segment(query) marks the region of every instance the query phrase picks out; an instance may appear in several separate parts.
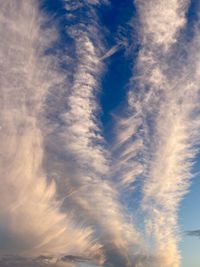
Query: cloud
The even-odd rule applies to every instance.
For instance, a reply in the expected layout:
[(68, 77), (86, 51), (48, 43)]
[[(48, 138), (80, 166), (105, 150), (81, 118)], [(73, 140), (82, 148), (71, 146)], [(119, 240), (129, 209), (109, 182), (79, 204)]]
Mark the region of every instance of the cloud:
[[(77, 216), (83, 217), (85, 221), (92, 225), (97, 237), (103, 246), (106, 258), (113, 251), (126, 261), (134, 251), (139, 237), (129, 221), (119, 200), (118, 192), (113, 183), (109, 178), (110, 169), (109, 154), (102, 136), (100, 124), (96, 121), (99, 108), (97, 97), (99, 93), (99, 82), (105, 67), (99, 57), (105, 50), (103, 43), (100, 29), (98, 23), (98, 18), (95, 14), (95, 9), (89, 5), (83, 19), (80, 13), (79, 20), (73, 25), (66, 29), (67, 32), (74, 41), (76, 54), (75, 70), (69, 94), (67, 98), (68, 109), (62, 113), (62, 117), (64, 124), (62, 134), (60, 137), (64, 143), (66, 154), (72, 158), (74, 167), (71, 174), (72, 178), (66, 177), (66, 184), (78, 193), (71, 196), (72, 207), (76, 207)], [(130, 249), (132, 245), (133, 249)]]
[(1, 69), (1, 98), (2, 110), (0, 118), (1, 132), (1, 178), (0, 232), (1, 236), (0, 247), (0, 255), (11, 254), (37, 256), (42, 254), (59, 255), (75, 252), (79, 255), (101, 254), (101, 245), (91, 239), (93, 231), (91, 227), (77, 224), (69, 211), (64, 214), (61, 210), (62, 202), (57, 199), (57, 189), (54, 181), (49, 182), (43, 166), (44, 148), (43, 149), (44, 135), (39, 125), (41, 121), (40, 117), (43, 112), (44, 103), (43, 101), (49, 89), (64, 80), (59, 73), (55, 71), (56, 65), (49, 56), (44, 56), (47, 42), (41, 28), (44, 19), (40, 15), (35, 1), (7, 1), (1, 4), (0, 18), (1, 22), (0, 34), (3, 41), (0, 45)]
[[(176, 63), (170, 59), (175, 52), (173, 45), (180, 40), (180, 30), (184, 25), (185, 20), (184, 15), (186, 11), (187, 3), (182, 4), (178, 1), (172, 1), (163, 9), (160, 0), (157, 7), (152, 12), (158, 16), (151, 17), (151, 10), (144, 5), (141, 9), (143, 11), (141, 18), (145, 18), (143, 34), (145, 40), (150, 35), (153, 37), (149, 43), (144, 42), (144, 46), (139, 55), (138, 62), (139, 70), (144, 73), (143, 79), (139, 82), (141, 85), (141, 90), (144, 94), (140, 93), (139, 96), (143, 101), (143, 109), (142, 114), (146, 124), (144, 128), (145, 136), (144, 143), (146, 143), (148, 148), (145, 153), (145, 159), (147, 171), (144, 177), (143, 198), (143, 203), (144, 211), (147, 212), (146, 219), (146, 227), (147, 231), (155, 243), (155, 250), (162, 262), (162, 266), (179, 266), (179, 260), (180, 256), (177, 246), (179, 240), (177, 220), (177, 211), (181, 200), (187, 192), (190, 182), (191, 177), (192, 159), (195, 158), (196, 152), (195, 145), (198, 143), (194, 133), (199, 130), (199, 120), (198, 115), (195, 119), (192, 114), (196, 110), (198, 99), (198, 95), (196, 86), (188, 76), (191, 69), (191, 65), (189, 61), (183, 66), (181, 66), (182, 72), (176, 71)], [(162, 10), (166, 13), (175, 14), (173, 30), (169, 29), (170, 23), (167, 22)], [(154, 49), (159, 46), (159, 53)], [(149, 86), (149, 90), (145, 90), (145, 86)], [(150, 12), (150, 16), (147, 16), (147, 11)], [(133, 91), (133, 100), (135, 96)]]
[[(105, 257), (111, 261), (117, 261), (109, 256), (114, 250), (120, 261), (125, 264), (131, 260), (132, 253), (138, 250), (139, 235), (133, 227), (120, 202), (118, 192), (113, 183), (109, 178), (109, 157), (96, 116), (99, 111), (97, 99), (100, 78), (104, 67), (99, 58), (104, 50), (95, 9), (88, 4), (85, 13), (80, 10), (80, 21), (76, 18), (66, 30), (66, 36), (72, 38), (73, 44), (70, 48), (67, 43), (62, 53), (69, 52), (66, 57), (57, 52), (55, 43), (60, 39), (59, 31), (50, 45), (54, 51), (49, 51), (46, 39), (45, 28), (37, 7), (31, 2), (21, 1), (21, 5), (14, 5), (9, 2), (3, 11), (3, 17), (10, 10), (11, 17), (8, 23), (12, 26), (12, 19), (27, 30), (26, 34), (22, 30), (14, 32), (2, 29), (4, 38), (14, 45), (16, 51), (9, 57), (5, 61), (6, 82), (11, 79), (10, 73), (17, 71), (15, 82), (22, 84), (16, 86), (9, 84), (9, 103), (4, 102), (5, 112), (2, 122), (7, 128), (2, 130), (4, 164), (5, 180), (1, 179), (6, 201), (6, 211), (0, 212), (4, 216), (1, 224), (2, 234), (4, 233), (2, 255), (7, 254), (27, 255), (31, 257), (43, 255), (57, 257), (65, 255), (74, 255), (78, 257), (90, 258), (96, 263), (102, 264)], [(15, 88), (22, 91), (21, 103), (15, 103)], [(30, 43), (24, 42), (20, 43), (17, 37), (21, 38), (21, 34), (30, 39)], [(71, 69), (62, 67), (60, 63), (68, 63), (68, 59), (72, 64)], [(2, 48), (2, 56), (8, 47), (7, 42)], [(18, 49), (22, 54), (22, 58), (19, 63), (16, 58), (19, 56)], [(29, 27), (33, 27), (36, 35), (30, 34)], [(70, 11), (69, 7), (66, 11), (66, 25)], [(21, 81), (24, 68), (27, 72)], [(12, 194), (8, 193), (12, 187)], [(28, 13), (25, 17), (23, 11)], [(9, 134), (5, 135), (5, 129)], [(13, 222), (9, 226), (8, 221)], [(8, 208), (10, 204), (11, 213)], [(34, 15), (29, 13), (34, 11)], [(16, 104), (16, 109), (12, 106)]]
[(177, 39), (177, 35), (180, 29), (184, 27), (185, 21), (186, 23), (185, 12), (189, 4), (189, 0), (172, 0), (165, 2), (158, 0), (152, 0), (148, 1), (142, 0), (137, 0), (136, 5), (139, 13), (140, 19), (142, 26), (141, 36), (143, 43), (151, 43), (151, 42), (155, 44), (160, 45), (166, 48), (171, 46)]
[[(196, 84), (197, 78), (188, 78), (191, 68), (190, 60), (183, 66), (179, 66), (182, 72), (178, 71), (175, 61), (171, 60), (172, 56), (176, 53), (176, 44), (180, 39), (180, 31), (186, 23), (185, 15), (188, 5), (188, 1), (169, 1), (165, 4), (161, 1), (136, 1), (136, 6), (139, 14), (141, 26), (140, 30), (141, 46), (134, 71), (133, 79), (130, 83), (128, 102), (129, 106), (126, 110), (126, 115), (118, 121), (118, 132), (116, 140), (115, 152), (118, 155), (116, 165), (119, 169), (119, 182), (125, 189), (129, 189), (136, 181), (142, 185), (142, 202), (144, 221), (146, 232), (151, 241), (150, 249), (161, 266), (179, 266), (179, 252), (177, 246), (179, 238), (177, 220), (177, 210), (180, 202), (188, 190), (191, 177), (192, 160), (196, 154), (195, 145), (199, 142), (195, 135), (199, 128), (199, 119), (197, 115), (194, 119), (193, 115), (197, 110), (198, 95)], [(194, 43), (189, 45), (190, 49), (194, 47)]]
[(192, 236), (193, 238), (193, 236), (196, 237), (200, 237), (200, 230), (189, 230), (191, 231), (186, 231), (186, 233), (188, 236)]
[(2, 267), (24, 267), (22, 266), (29, 267), (45, 267), (43, 266), (50, 267), (74, 267), (79, 266), (75, 263), (78, 262), (80, 262), (80, 258), (76, 257), (69, 256), (69, 260), (67, 255), (64, 259), (60, 258), (56, 258), (49, 256), (40, 256), (36, 258), (28, 258), (16, 256), (5, 256), (1, 258), (0, 263)]
[(110, 57), (123, 48), (124, 45), (121, 43), (118, 44), (109, 49), (100, 59), (101, 60), (102, 60), (106, 59)]

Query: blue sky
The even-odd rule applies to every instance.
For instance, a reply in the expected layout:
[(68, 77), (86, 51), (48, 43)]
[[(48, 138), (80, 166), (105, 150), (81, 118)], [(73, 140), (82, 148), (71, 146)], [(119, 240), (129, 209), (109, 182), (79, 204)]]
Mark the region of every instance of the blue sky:
[(195, 267), (199, 265), (200, 260), (199, 249), (199, 239), (194, 237), (189, 237), (186, 235), (184, 235), (184, 231), (188, 231), (188, 229), (198, 229), (199, 227), (199, 223), (200, 219), (198, 209), (198, 204), (200, 200), (199, 191), (199, 175), (197, 175), (194, 179), (189, 193), (183, 201), (180, 208), (180, 222), (183, 233), (183, 235), (180, 247), (182, 251), (182, 258), (183, 256), (182, 265), (183, 267), (190, 266)]
[(198, 237), (187, 235), (187, 231), (200, 230), (199, 200), (199, 181), (200, 163), (199, 149), (200, 111), (199, 107), (200, 57), (199, 3), (195, 0), (151, 0), (147, 1), (143, 0), (40, 0), (8, 0), (0, 5), (0, 34), (2, 41), (0, 48), (0, 58), (2, 65), (0, 76), (0, 89), (2, 93), (2, 115), (0, 115), (0, 137), (3, 141), (1, 146), (0, 169), (0, 201), (5, 204), (0, 206), (0, 237), (0, 263), (6, 266), (10, 264), (39, 267), (45, 262), (50, 266), (83, 267), (87, 266), (124, 267), (197, 267), (200, 263), (200, 256), (198, 252), (200, 241)]

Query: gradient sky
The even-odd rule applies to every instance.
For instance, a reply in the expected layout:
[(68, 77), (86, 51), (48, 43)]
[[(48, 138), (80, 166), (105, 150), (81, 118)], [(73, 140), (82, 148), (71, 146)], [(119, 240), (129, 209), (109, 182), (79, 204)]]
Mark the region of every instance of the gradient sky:
[(0, 83), (2, 111), (0, 118), (0, 137), (2, 141), (0, 160), (0, 219), (0, 265), (12, 267), (25, 266), (41, 267), (46, 262), (49, 267), (81, 267), (94, 266), (117, 267), (200, 267), (200, 239), (195, 236), (188, 236), (187, 231), (200, 230), (199, 204), (200, 200), (200, 156), (199, 152), (200, 136), (200, 63), (200, 3), (196, 0), (38, 0), (7, 0), (0, 2), (0, 36), (2, 41), (0, 45)]
[(191, 237), (186, 235), (184, 235), (184, 231), (188, 231), (188, 229), (197, 229), (199, 228), (199, 224), (200, 218), (198, 210), (198, 204), (200, 200), (199, 189), (200, 183), (199, 179), (199, 175), (197, 175), (194, 179), (189, 193), (183, 201), (180, 208), (180, 223), (182, 227), (183, 235), (180, 247), (182, 252), (182, 257), (183, 257), (181, 266), (185, 267), (190, 266), (196, 267), (199, 266), (200, 259), (199, 250), (199, 242), (200, 242), (199, 238), (195, 237)]

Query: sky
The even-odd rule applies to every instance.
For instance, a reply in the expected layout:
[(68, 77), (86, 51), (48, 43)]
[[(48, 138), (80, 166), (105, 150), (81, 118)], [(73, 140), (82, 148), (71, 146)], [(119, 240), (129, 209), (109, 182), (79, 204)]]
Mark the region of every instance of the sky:
[(200, 217), (199, 210), (200, 196), (199, 192), (200, 184), (200, 87), (200, 2), (195, 0), (41, 0), (0, 0), (0, 101), (1, 105), (0, 122), (0, 267), (97, 267), (196, 267), (200, 265)]

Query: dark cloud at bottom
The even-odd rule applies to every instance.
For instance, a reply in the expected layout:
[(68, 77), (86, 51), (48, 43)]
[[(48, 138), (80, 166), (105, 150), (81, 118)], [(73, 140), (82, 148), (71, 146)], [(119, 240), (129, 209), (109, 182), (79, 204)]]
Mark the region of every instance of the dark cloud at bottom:
[[(0, 259), (0, 267), (71, 267), (82, 266), (81, 263), (84, 263), (88, 265), (86, 266), (97, 266), (92, 263), (89, 259), (82, 257), (71, 255), (67, 255), (63, 257), (59, 258), (57, 258), (49, 256), (42, 256), (34, 258), (28, 258), (12, 255), (8, 255), (10, 256), (5, 256)], [(110, 252), (108, 256), (107, 260), (103, 266), (106, 267), (122, 267), (126, 266), (133, 267), (144, 267), (148, 266), (153, 267), (158, 267), (159, 265), (155, 257), (139, 254), (134, 256), (134, 259), (132, 259), (132, 262), (128, 262), (121, 256), (119, 254)]]
[(5, 256), (0, 259), (0, 266), (3, 267), (49, 267), (60, 267), (60, 266), (64, 267), (75, 266), (75, 262), (86, 261), (86, 259), (83, 259), (79, 257), (73, 256), (66, 256), (63, 258), (59, 259), (52, 257), (48, 257), (42, 256), (35, 258), (26, 258), (18, 256), (12, 256)]

